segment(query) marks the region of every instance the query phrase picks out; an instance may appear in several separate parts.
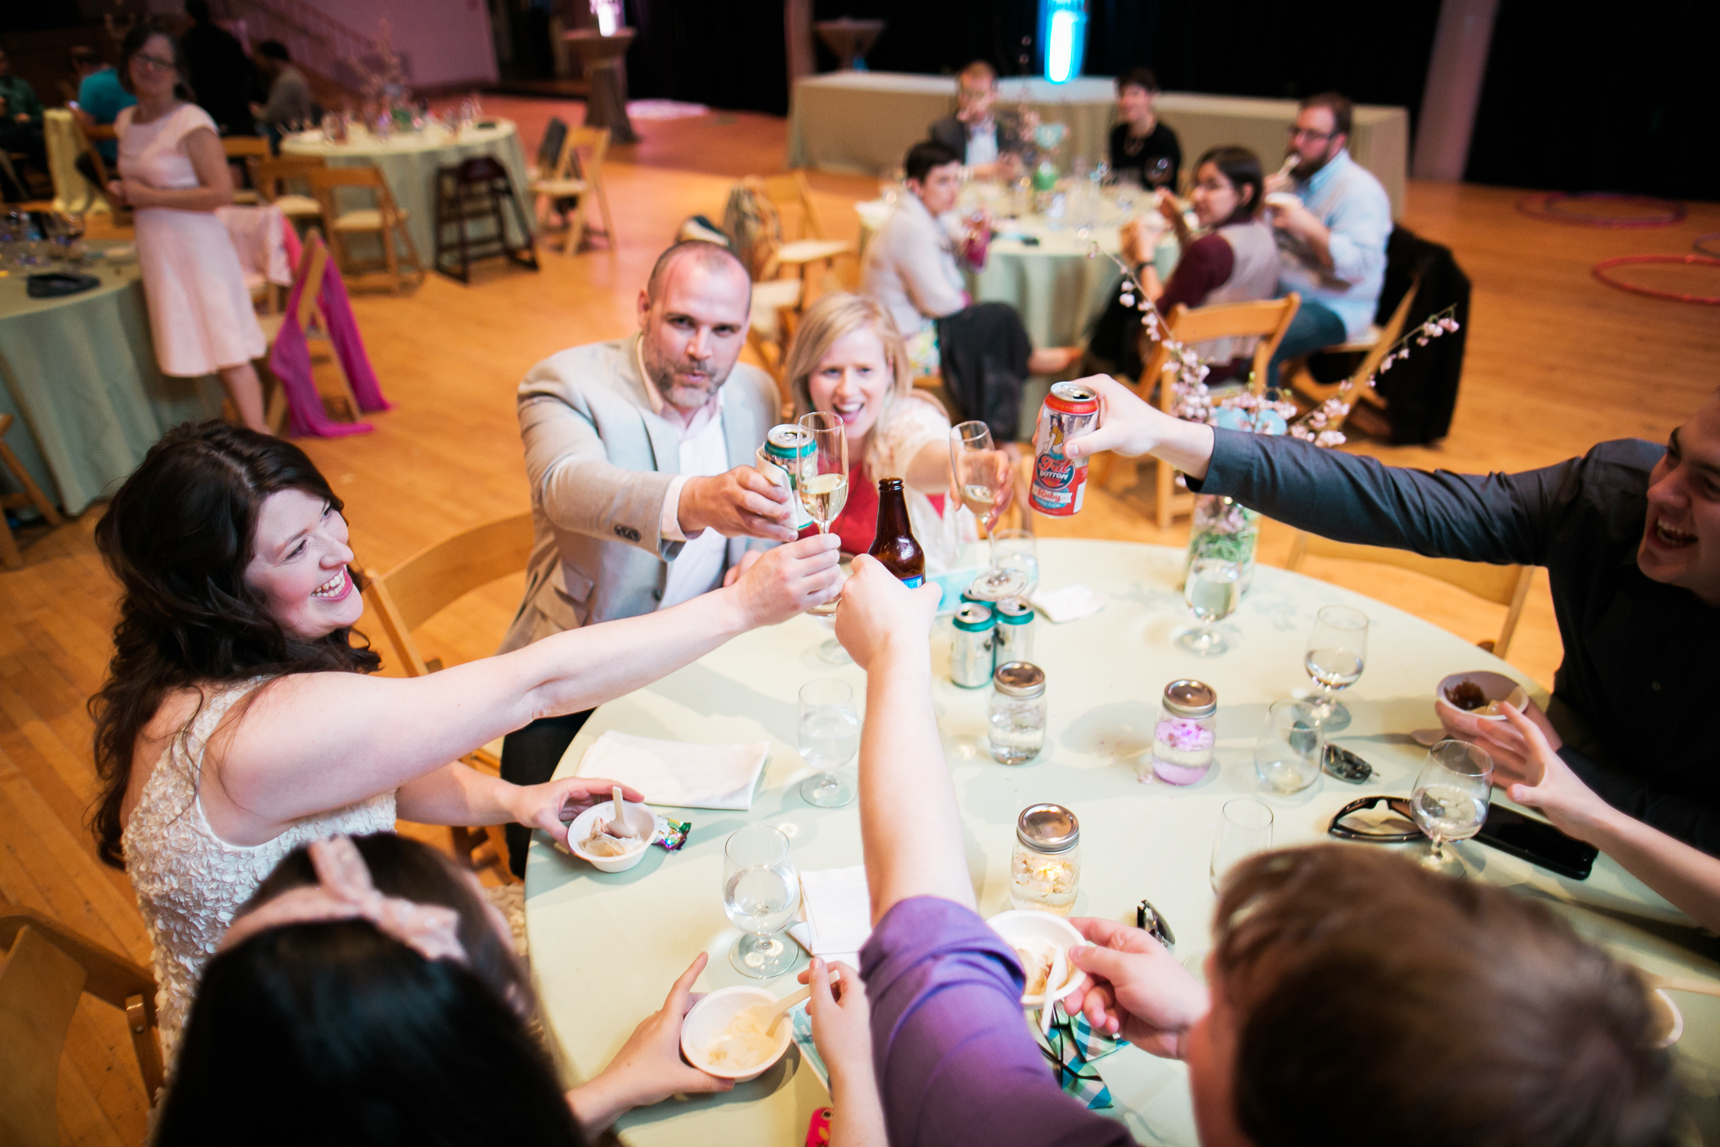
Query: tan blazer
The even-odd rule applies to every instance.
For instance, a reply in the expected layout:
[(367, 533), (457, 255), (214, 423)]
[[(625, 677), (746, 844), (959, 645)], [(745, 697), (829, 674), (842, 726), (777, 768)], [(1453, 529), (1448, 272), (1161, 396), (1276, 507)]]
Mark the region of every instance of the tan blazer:
[[(679, 430), (653, 412), (638, 365), (634, 338), (570, 348), (535, 365), (519, 386), (518, 407), (536, 534), (523, 601), (499, 652), (520, 648), (549, 634), (595, 622), (646, 614), (658, 608), (670, 563), (684, 544), (663, 539), (659, 528), (665, 497), (678, 468)], [(758, 368), (738, 363), (724, 384), (722, 422), (729, 467), (751, 463), (775, 418), (777, 399), (774, 383)], [(749, 546), (760, 548), (769, 544), (745, 537), (729, 539), (725, 567), (736, 564)]]

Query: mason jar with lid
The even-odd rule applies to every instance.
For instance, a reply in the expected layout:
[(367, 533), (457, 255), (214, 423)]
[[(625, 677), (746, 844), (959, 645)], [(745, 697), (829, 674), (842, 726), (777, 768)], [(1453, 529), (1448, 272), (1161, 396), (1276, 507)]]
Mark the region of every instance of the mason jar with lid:
[(1024, 764), (1038, 755), (1045, 743), (1047, 708), (1044, 671), (1037, 666), (1023, 661), (1012, 661), (998, 666), (993, 677), (993, 691), (989, 700), (988, 750), (995, 761), (1010, 765)]
[(1077, 897), (1080, 872), (1079, 823), (1075, 815), (1063, 806), (1047, 803), (1029, 806), (1019, 814), (1011, 865), (1011, 904), (1016, 909), (1039, 909), (1067, 917)]
[(1216, 691), (1209, 685), (1190, 678), (1170, 682), (1164, 689), (1160, 715), (1154, 731), (1154, 742), (1151, 757), (1152, 772), (1161, 780), (1176, 785), (1194, 784), (1205, 776), (1213, 762), (1216, 733)]

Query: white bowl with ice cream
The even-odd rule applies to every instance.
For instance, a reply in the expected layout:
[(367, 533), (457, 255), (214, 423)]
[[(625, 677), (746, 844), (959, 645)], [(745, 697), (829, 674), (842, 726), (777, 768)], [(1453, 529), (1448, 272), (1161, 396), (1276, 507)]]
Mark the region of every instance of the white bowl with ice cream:
[(645, 805), (629, 802), (624, 804), (623, 819), (639, 834), (636, 840), (619, 842), (628, 849), (620, 855), (599, 855), (587, 850), (586, 843), (599, 829), (599, 821), (609, 821), (613, 816), (613, 803), (605, 800), (579, 814), (569, 826), (568, 849), (576, 856), (604, 872), (613, 873), (625, 871), (637, 865), (644, 856), (649, 846), (659, 836), (656, 816)]
[[(1060, 1000), (1085, 983), (1085, 975), (1068, 961), (1068, 948), (1088, 943), (1078, 930), (1064, 918), (1036, 910), (1012, 910), (991, 917), (987, 922), (1002, 939), (1016, 950), (1027, 980), (1021, 1002), (1026, 1009), (1042, 1008), (1048, 999)], [(1056, 983), (1048, 983), (1054, 968), (1057, 973)]]
[(756, 1078), (778, 1061), (792, 1042), (792, 1020), (786, 1016), (774, 1025), (774, 1031), (768, 1034), (755, 1023), (736, 1019), (743, 1010), (759, 1004), (776, 1005), (779, 998), (763, 988), (742, 985), (723, 988), (705, 995), (683, 1018), (680, 1048), (690, 1065), (713, 1076), (743, 1082)]

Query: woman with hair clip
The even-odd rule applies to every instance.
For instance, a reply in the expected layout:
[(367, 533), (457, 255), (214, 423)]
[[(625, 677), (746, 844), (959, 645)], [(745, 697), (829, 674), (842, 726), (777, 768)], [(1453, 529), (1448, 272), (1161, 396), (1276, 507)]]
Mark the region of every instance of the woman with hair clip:
[[(952, 492), (950, 421), (937, 401), (915, 393), (904, 343), (883, 303), (869, 297), (843, 293), (824, 295), (807, 311), (786, 354), (783, 369), (799, 415), (818, 410), (833, 413), (844, 422), (851, 470), (847, 502), (831, 527), (846, 554), (866, 553), (873, 540), (878, 508), (877, 479), (902, 477), (912, 532), (924, 551), (929, 575), (949, 569), (958, 561), (964, 543), (977, 537), (974, 517)], [(1004, 479), (998, 483), (998, 500), (987, 520), (994, 523), (1013, 498), (1006, 453), (996, 454)]]
[(672, 987), (662, 1009), (643, 1021), (603, 1073), (564, 1094), (546, 1051), (527, 1028), (537, 1009), (528, 974), (512, 952), (506, 923), (484, 899), (474, 879), (441, 854), (419, 842), (384, 834), (323, 839), (289, 852), (237, 915), (209, 964), (160, 1113), (156, 1147), (214, 1143), (240, 1136), (250, 1144), (575, 1145), (589, 1142), (625, 1111), (679, 1094), (725, 1091), (734, 1085), (684, 1064), (679, 1053), (680, 1024), (706, 957), (702, 953)]
[[(1150, 216), (1133, 221), (1124, 228), (1123, 251), (1146, 295), (1163, 316), (1179, 303), (1192, 309), (1206, 305), (1270, 299), (1277, 293), (1279, 258), (1272, 230), (1261, 218), (1263, 173), (1255, 153), (1241, 147), (1218, 147), (1203, 153), (1197, 164), (1190, 199), (1203, 234), (1196, 239), (1173, 196), (1161, 190), (1156, 201), (1162, 219)], [(1143, 370), (1139, 310), (1115, 300), (1096, 325), (1089, 351), (1095, 362), (1133, 380)], [(1252, 340), (1228, 339), (1196, 344), (1195, 351), (1211, 365), (1208, 383), (1246, 375)], [(1175, 232), (1182, 253), (1168, 284), (1161, 282), (1150, 256), (1167, 223)]]
[(110, 198), (134, 208), (137, 250), (158, 362), (163, 375), (193, 378), (218, 373), (240, 420), (250, 429), (267, 433), (261, 385), (252, 362), (267, 350), (237, 254), (214, 210), (232, 203), (234, 192), (230, 170), (213, 118), (190, 100), (184, 56), (177, 41), (152, 20), (134, 26), (123, 42), (119, 75), (122, 86), (137, 97), (137, 104), (120, 112), (116, 120), (119, 178), (108, 184)]
[(778, 623), (831, 596), (838, 578), (834, 540), (810, 538), (769, 551), (732, 584), (666, 610), (553, 635), (520, 650), (409, 679), (372, 677), (380, 658), (351, 639), (362, 609), (341, 502), (303, 452), (286, 442), (217, 421), (170, 430), (117, 492), (96, 529), (98, 547), (124, 591), (108, 680), (91, 704), (96, 720), (95, 759), (100, 787), (92, 822), (102, 859), (128, 870), (153, 941), (164, 1051), (170, 1056), (205, 960), (236, 911), (287, 852), (321, 836), (391, 829), (397, 815), (423, 824), (525, 824), (565, 840), (565, 820), (609, 792), (610, 781), (579, 777), (520, 787), (449, 762), (537, 718), (588, 709), (657, 679), (754, 626)]

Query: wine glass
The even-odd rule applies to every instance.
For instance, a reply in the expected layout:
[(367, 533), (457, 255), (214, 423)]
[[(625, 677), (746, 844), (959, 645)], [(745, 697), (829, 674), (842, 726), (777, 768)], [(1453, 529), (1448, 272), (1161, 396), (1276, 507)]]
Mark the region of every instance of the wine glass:
[(1448, 738), (1431, 746), (1426, 761), (1416, 778), (1411, 799), (1412, 814), (1418, 827), (1431, 839), (1431, 849), (1422, 860), (1423, 866), (1452, 875), (1464, 874), (1456, 857), (1445, 850), (1445, 842), (1472, 838), (1484, 824), (1489, 806), (1494, 763), (1489, 754), (1476, 745)]
[(990, 548), (989, 570), (974, 582), (970, 592), (985, 600), (1001, 600), (1025, 593), (1026, 579), (1022, 574), (999, 566), (997, 557), (994, 507), (999, 492), (1011, 477), (1006, 453), (995, 447), (989, 427), (983, 421), (966, 421), (951, 428), (949, 437), (952, 474), (963, 503), (987, 529)]
[(1301, 791), (1312, 785), (1321, 775), (1322, 745), (1321, 731), (1315, 705), (1292, 698), (1285, 698), (1274, 702), (1270, 707), (1265, 725), (1257, 741), (1254, 752), (1255, 770), (1261, 781), (1275, 791), (1287, 794)]
[(766, 980), (789, 970), (798, 959), (796, 950), (775, 935), (794, 917), (800, 903), (800, 887), (787, 836), (770, 824), (752, 824), (731, 834), (724, 848), (723, 905), (730, 920), (745, 933), (730, 952), (731, 963), (743, 975)]
[(859, 744), (860, 720), (853, 706), (853, 692), (849, 685), (839, 680), (826, 678), (813, 681), (800, 689), (797, 734), (799, 752), (809, 764), (821, 770), (818, 775), (805, 779), (800, 786), (801, 796), (811, 805), (830, 808), (845, 806), (855, 798), (855, 787), (837, 771), (856, 756)]
[(1026, 581), (1020, 596), (1030, 596), (1040, 580), (1035, 535), (1025, 529), (1003, 529), (991, 531), (992, 563), (995, 569), (1018, 572)]
[(1220, 891), (1225, 875), (1238, 862), (1255, 853), (1271, 848), (1274, 817), (1271, 809), (1261, 801), (1251, 798), (1237, 798), (1226, 802), (1222, 809), (1218, 833), (1215, 839), (1211, 857), (1210, 878), (1213, 891)]
[(1335, 699), (1335, 692), (1354, 684), (1361, 676), (1365, 665), (1367, 646), (1368, 618), (1359, 610), (1347, 606), (1333, 605), (1320, 609), (1306, 646), (1304, 664), (1307, 672), (1320, 688), (1319, 717), (1324, 732), (1328, 734), (1350, 727), (1352, 717), (1347, 707)]
[[(815, 411), (802, 416), (797, 423), (813, 437), (813, 449), (802, 457), (797, 487), (803, 506), (816, 524), (820, 534), (828, 533), (829, 527), (845, 506), (849, 485), (848, 447), (845, 424), (832, 412)], [(810, 613), (823, 617), (836, 613), (839, 598), (811, 608)]]
[(1173, 165), (1171, 158), (1166, 156), (1161, 156), (1153, 159), (1145, 167), (1145, 174), (1148, 185), (1156, 190), (1167, 186), (1171, 180)]
[(1241, 569), (1238, 563), (1219, 558), (1207, 557), (1192, 561), (1185, 580), (1185, 599), (1199, 625), (1181, 634), (1177, 640), (1178, 646), (1200, 657), (1220, 656), (1230, 648), (1229, 643), (1213, 629), (1213, 624), (1233, 613), (1240, 598)]

